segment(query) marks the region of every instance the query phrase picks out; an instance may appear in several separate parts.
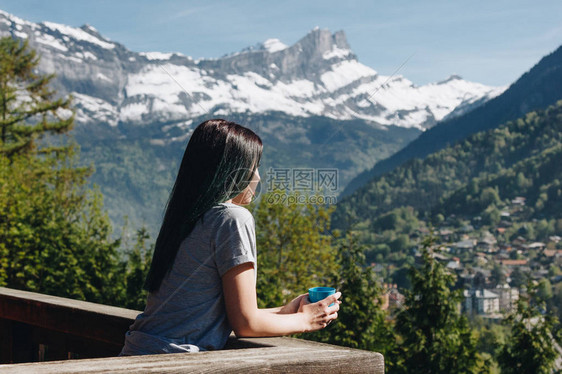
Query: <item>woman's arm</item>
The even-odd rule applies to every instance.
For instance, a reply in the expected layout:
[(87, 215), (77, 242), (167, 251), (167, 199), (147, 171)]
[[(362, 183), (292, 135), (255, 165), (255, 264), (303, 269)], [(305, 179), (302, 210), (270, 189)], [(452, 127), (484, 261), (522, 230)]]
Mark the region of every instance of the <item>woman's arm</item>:
[[(254, 337), (277, 336), (318, 330), (327, 326), (332, 320), (336, 319), (340, 301), (336, 300), (341, 296), (339, 292), (317, 303), (307, 303), (307, 298), (303, 294), (284, 307), (269, 309), (259, 309), (257, 305), (254, 269), (252, 263), (245, 263), (232, 268), (223, 275), (222, 280), (227, 315), (230, 323), (237, 337)], [(296, 299), (299, 304), (294, 312), (289, 310), (296, 306)], [(333, 302), (334, 306), (328, 307)], [(286, 314), (282, 311), (291, 312)]]
[(307, 298), (309, 294), (302, 294), (297, 297), (285, 305), (280, 307), (261, 309), (271, 313), (282, 314), (287, 314), (294, 313), (298, 312), (299, 307), (300, 307), (302, 297), (303, 298)]

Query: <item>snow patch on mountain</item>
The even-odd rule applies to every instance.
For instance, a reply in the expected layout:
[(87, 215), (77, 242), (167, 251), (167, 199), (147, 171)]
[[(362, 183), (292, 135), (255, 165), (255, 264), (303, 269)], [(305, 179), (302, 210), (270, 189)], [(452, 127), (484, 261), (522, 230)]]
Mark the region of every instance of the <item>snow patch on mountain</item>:
[(0, 10), (0, 16), (3, 16), (5, 20), (4, 23), (8, 23), (9, 24), (13, 23), (19, 26), (24, 25), (32, 25), (33, 23), (20, 18), (16, 16), (2, 10)]
[[(63, 52), (67, 52), (69, 50), (68, 49), (60, 40), (49, 34), (43, 34), (36, 30), (35, 34), (36, 36), (35, 41), (42, 44), (46, 45), (59, 50)], [(26, 39), (28, 34), (24, 34)], [(21, 38), (23, 36), (17, 35), (15, 35)]]
[(155, 52), (140, 52), (139, 55), (144, 57), (152, 61), (164, 60), (168, 60), (175, 56), (191, 59), (189, 56), (184, 56), (183, 54), (176, 52), (169, 53)]
[(376, 72), (372, 69), (354, 60), (344, 60), (333, 65), (330, 70), (327, 71), (320, 76), (320, 79), (324, 87), (328, 91), (335, 91), (350, 84), (351, 83), (358, 80), (363, 77), (367, 77), (376, 75)]
[(84, 124), (105, 123), (111, 126), (116, 126), (118, 123), (118, 119), (119, 113), (113, 105), (101, 99), (82, 94), (76, 92), (72, 92), (72, 96), (74, 97), (74, 105), (76, 113), (76, 121)]
[(345, 58), (352, 53), (349, 49), (340, 48), (336, 46), (335, 46), (329, 51), (325, 52), (322, 56), (324, 59), (328, 60), (334, 58)]
[(61, 24), (49, 22), (43, 22), (43, 25), (62, 34), (72, 37), (76, 40), (83, 41), (89, 43), (95, 44), (103, 48), (110, 49), (114, 49), (115, 45), (106, 41), (101, 40), (86, 32), (81, 29), (68, 26)]
[(289, 47), (283, 43), (278, 39), (274, 38), (265, 41), (263, 44), (264, 49), (271, 53), (277, 52), (285, 49)]

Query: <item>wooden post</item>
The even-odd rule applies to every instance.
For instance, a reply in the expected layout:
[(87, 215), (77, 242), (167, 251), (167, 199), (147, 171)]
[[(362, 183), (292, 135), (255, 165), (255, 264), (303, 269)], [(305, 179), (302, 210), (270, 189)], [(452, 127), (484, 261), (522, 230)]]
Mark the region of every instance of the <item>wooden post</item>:
[(34, 362), (38, 361), (38, 345), (33, 342), (33, 328), (25, 323), (13, 322), (12, 327), (12, 362), (17, 363)]
[(12, 329), (12, 321), (5, 319), (0, 319), (0, 364), (13, 363), (13, 352)]

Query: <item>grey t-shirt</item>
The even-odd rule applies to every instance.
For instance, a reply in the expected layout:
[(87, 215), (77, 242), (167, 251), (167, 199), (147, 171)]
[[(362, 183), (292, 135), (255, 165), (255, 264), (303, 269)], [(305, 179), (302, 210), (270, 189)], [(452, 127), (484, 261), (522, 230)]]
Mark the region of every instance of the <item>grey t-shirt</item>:
[(133, 355), (163, 353), (188, 352), (219, 349), (223, 348), (232, 329), (227, 320), (222, 287), (221, 278), (229, 269), (244, 263), (251, 262), (257, 271), (257, 261), (255, 235), (255, 223), (252, 215), (246, 208), (230, 203), (221, 203), (206, 212), (190, 234), (181, 244), (171, 271), (164, 279), (158, 291), (149, 294), (144, 312), (138, 315), (125, 337), (125, 344), (120, 355)]

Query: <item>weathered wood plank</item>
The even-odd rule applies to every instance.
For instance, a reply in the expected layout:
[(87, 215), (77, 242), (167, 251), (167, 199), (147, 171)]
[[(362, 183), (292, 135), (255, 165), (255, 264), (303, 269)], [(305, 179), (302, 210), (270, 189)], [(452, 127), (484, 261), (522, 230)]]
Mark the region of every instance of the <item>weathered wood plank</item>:
[(73, 373), (111, 372), (116, 373), (134, 372), (143, 373), (151, 372), (170, 373), (187, 373), (191, 372), (210, 373), (244, 373), (263, 372), (286, 373), (384, 373), (384, 361), (381, 354), (342, 348), (327, 348), (323, 346), (319, 349), (287, 347), (275, 347), (256, 349), (242, 349), (234, 351), (222, 351), (180, 354), (171, 354), (82, 360), (60, 361), (54, 362), (0, 366), (0, 373), (34, 373), (38, 372), (58, 374)]
[(32, 292), (0, 287), (0, 296), (3, 298), (10, 298), (27, 299), (28, 301), (43, 304), (48, 304), (61, 307), (104, 315), (123, 318), (134, 319), (140, 311), (89, 302), (48, 295)]

